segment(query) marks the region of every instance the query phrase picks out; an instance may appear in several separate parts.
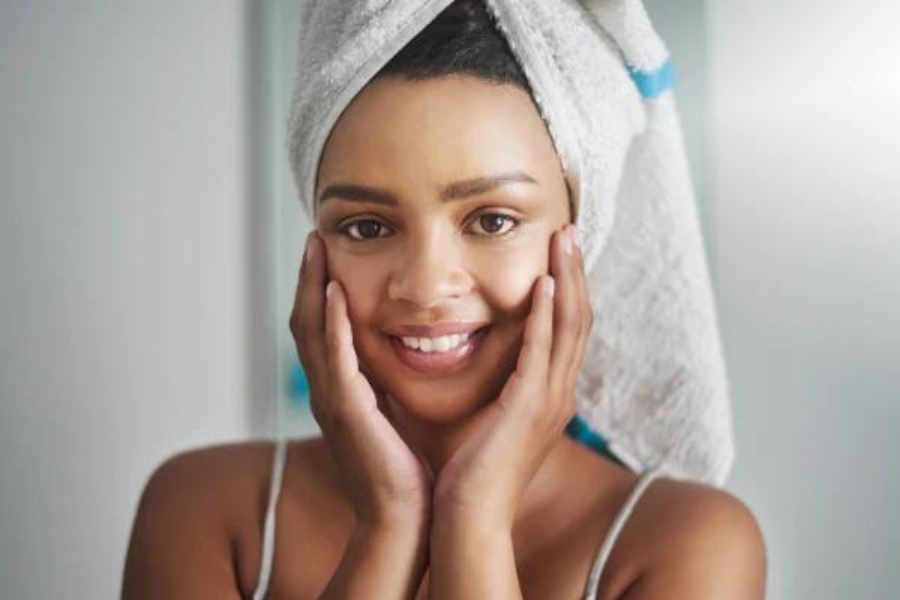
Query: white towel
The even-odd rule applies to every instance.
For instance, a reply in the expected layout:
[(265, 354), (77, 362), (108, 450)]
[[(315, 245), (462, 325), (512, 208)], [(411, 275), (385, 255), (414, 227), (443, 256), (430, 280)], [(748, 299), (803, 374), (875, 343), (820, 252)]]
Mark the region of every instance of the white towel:
[[(674, 477), (724, 485), (734, 459), (731, 411), (714, 301), (679, 120), (671, 90), (672, 74), (667, 48), (653, 29), (640, 0), (484, 0), (521, 65), (550, 132), (575, 201), (576, 225), (585, 258), (595, 319), (578, 386), (577, 408), (581, 421), (606, 442), (608, 448), (636, 471), (653, 466)], [(324, 142), (343, 110), (372, 77), (452, 0), (319, 0), (304, 6), (294, 97), (289, 125), (289, 153), (298, 194), (311, 220), (315, 221), (314, 186)]]

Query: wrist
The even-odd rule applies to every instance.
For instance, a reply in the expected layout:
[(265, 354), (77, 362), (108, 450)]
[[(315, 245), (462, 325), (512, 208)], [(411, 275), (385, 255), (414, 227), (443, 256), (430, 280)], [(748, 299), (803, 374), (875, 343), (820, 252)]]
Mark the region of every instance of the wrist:
[(512, 527), (506, 519), (479, 507), (454, 505), (449, 507), (445, 505), (443, 508), (436, 507), (430, 530), (430, 538), (432, 543), (439, 542), (449, 539), (488, 543), (496, 540), (510, 539)]
[(355, 529), (356, 534), (361, 537), (384, 538), (428, 538), (431, 524), (430, 511), (426, 508), (411, 509), (403, 512), (396, 510), (380, 511), (363, 515), (357, 514)]
[(431, 528), (428, 550), (428, 557), (432, 578), (431, 583), (432, 589), (443, 590), (447, 593), (452, 589), (458, 598), (491, 597), (518, 597), (514, 594), (498, 593), (496, 587), (504, 582), (516, 582), (515, 573), (514, 545), (511, 531), (482, 519), (455, 520), (438, 516)]
[(474, 534), (492, 537), (508, 535), (511, 531), (514, 519), (512, 510), (498, 506), (496, 502), (491, 502), (483, 497), (480, 501), (462, 498), (456, 495), (446, 494), (440, 497), (435, 497), (433, 505), (432, 530), (439, 527), (443, 531), (469, 531)]

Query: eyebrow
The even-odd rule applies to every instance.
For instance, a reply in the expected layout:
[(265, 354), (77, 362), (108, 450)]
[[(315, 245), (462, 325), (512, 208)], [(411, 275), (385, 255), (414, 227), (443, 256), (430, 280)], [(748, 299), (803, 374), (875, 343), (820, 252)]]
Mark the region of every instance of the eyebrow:
[[(538, 184), (536, 180), (522, 170), (499, 174), (471, 179), (452, 183), (444, 187), (440, 195), (441, 201), (445, 202), (462, 199), (492, 191), (502, 186), (517, 183)], [(339, 183), (328, 186), (320, 195), (318, 202), (322, 203), (331, 198), (341, 199), (360, 202), (366, 202), (391, 206), (398, 206), (398, 201), (395, 195), (384, 189), (360, 185)]]

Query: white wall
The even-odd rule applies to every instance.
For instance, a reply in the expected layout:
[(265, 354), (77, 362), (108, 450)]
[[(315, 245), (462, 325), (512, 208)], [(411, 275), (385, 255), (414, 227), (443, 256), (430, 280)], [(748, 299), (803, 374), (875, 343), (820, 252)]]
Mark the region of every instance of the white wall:
[(900, 598), (900, 534), (897, 436), (900, 425), (900, 107), (899, 37), (900, 6), (893, 0), (853, 3), (836, 0), (710, 0), (711, 153), (717, 272), (724, 339), (734, 395), (738, 451), (732, 485), (759, 515), (770, 546), (770, 599)]
[(0, 4), (0, 348), (0, 598), (117, 598), (129, 529), (140, 490), (153, 467), (172, 452), (190, 446), (245, 437), (263, 427), (253, 381), (248, 324), (253, 314), (247, 226), (249, 210), (246, 7), (240, 1), (140, 2), (6, 0)]

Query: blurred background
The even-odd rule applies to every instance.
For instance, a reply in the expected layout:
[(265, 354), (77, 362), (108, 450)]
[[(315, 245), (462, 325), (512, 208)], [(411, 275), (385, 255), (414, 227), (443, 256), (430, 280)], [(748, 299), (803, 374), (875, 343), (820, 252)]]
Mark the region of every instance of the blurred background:
[[(296, 1), (202, 0), (184, 2), (1, 0), (0, 13), (0, 598), (117, 598), (131, 522), (143, 485), (155, 466), (175, 452), (207, 444), (314, 433), (287, 326), (305, 230), (288, 172), (284, 135), (298, 25)], [(889, 0), (849, 3), (836, 0), (647, 0), (648, 9), (672, 49), (678, 80), (676, 89), (691, 155), (733, 394), (737, 457), (728, 487), (748, 504), (762, 524), (769, 550), (768, 598), (900, 598), (900, 532), (897, 434), (900, 430), (900, 139), (899, 3)]]

